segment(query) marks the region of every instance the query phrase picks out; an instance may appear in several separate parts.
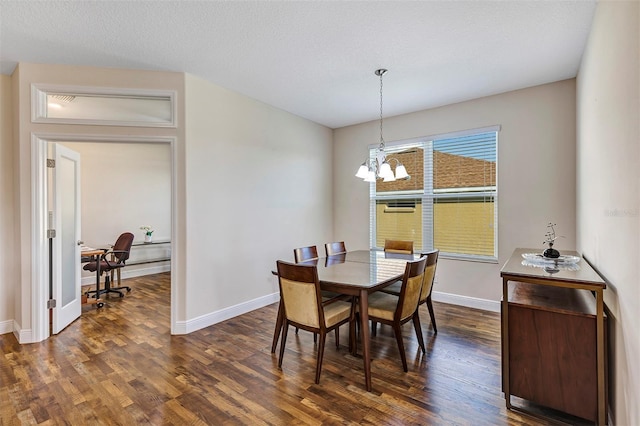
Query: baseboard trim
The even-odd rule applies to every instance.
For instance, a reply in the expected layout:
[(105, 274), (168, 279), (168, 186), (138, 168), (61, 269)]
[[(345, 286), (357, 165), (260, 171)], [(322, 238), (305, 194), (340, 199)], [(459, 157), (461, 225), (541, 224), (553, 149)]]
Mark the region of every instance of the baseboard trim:
[(468, 307), (493, 312), (500, 312), (500, 302), (496, 301), (471, 297), (454, 294), (433, 291), (432, 296), (433, 301)]
[[(269, 305), (279, 300), (279, 293), (273, 293), (264, 296), (185, 321), (177, 321), (171, 334), (178, 335), (187, 334)], [(490, 300), (434, 291), (432, 295), (434, 301), (468, 307), (493, 312), (500, 312), (500, 302)], [(31, 330), (22, 330), (14, 321), (8, 320), (0, 322), (0, 334), (13, 333), (21, 344), (32, 342)], [(169, 271), (170, 266), (157, 266), (148, 268), (132, 270), (126, 274), (122, 273), (123, 278), (133, 277)], [(93, 277), (89, 277), (86, 284), (83, 277), (83, 285), (95, 284)]]
[[(178, 321), (172, 334), (187, 334), (252, 311), (279, 301), (279, 293), (273, 293), (268, 295), (264, 296), (208, 314), (186, 321)], [(500, 312), (500, 303), (495, 301), (433, 291), (433, 301), (446, 303), (494, 312)]]
[(1, 321), (0, 324), (0, 335), (8, 333), (13, 332), (13, 321), (11, 320), (7, 320), (5, 321)]
[(215, 324), (241, 315), (274, 303), (279, 300), (279, 293), (273, 293), (268, 295), (264, 296), (207, 314), (190, 320), (177, 322), (172, 334), (187, 334), (207, 327)]
[(21, 326), (15, 321), (13, 321), (13, 333), (16, 338), (20, 344), (34, 343), (34, 341), (32, 329), (21, 329)]
[[(152, 266), (141, 268), (123, 268), (121, 271), (121, 279), (131, 278), (148, 275), (159, 273), (167, 272), (171, 270), (171, 265), (167, 262), (166, 264), (162, 265)], [(95, 285), (95, 275), (89, 275), (91, 276), (86, 276), (81, 279), (81, 285), (86, 286)], [(104, 282), (104, 278), (102, 278), (100, 282)]]

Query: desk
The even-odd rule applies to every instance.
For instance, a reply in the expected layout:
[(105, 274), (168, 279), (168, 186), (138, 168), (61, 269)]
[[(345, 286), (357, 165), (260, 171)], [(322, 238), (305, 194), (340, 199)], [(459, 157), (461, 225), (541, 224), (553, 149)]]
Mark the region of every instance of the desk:
[(99, 298), (100, 280), (101, 273), (100, 268), (100, 256), (107, 251), (104, 249), (94, 249), (89, 247), (81, 249), (81, 257), (85, 257), (97, 261), (96, 278), (96, 295), (95, 302), (98, 307), (102, 307), (103, 305)]
[[(538, 253), (541, 250), (518, 248), (500, 271), (503, 280), (502, 319), (502, 379), (507, 408), (525, 412), (529, 411), (511, 404), (512, 389), (527, 379), (527, 392), (535, 398), (544, 399), (543, 404), (575, 415), (586, 416), (571, 412), (575, 407), (594, 406), (593, 419), (598, 425), (606, 425), (605, 340), (603, 291), (606, 287), (604, 280), (582, 259), (575, 270), (560, 267), (546, 268), (523, 265), (522, 253)], [(540, 346), (533, 348), (528, 346), (525, 352), (539, 363), (544, 359), (552, 359), (554, 364), (561, 365), (553, 386), (545, 386), (547, 377), (540, 368), (538, 375), (518, 369), (511, 371), (511, 346), (522, 351), (523, 344), (518, 344), (527, 328), (535, 331), (528, 334), (539, 341)], [(594, 333), (595, 347), (587, 345), (579, 348), (580, 359), (588, 367), (577, 367), (578, 359), (569, 358), (573, 355), (570, 346), (564, 350), (557, 345), (563, 344), (570, 345), (565, 339), (559, 339), (556, 346), (549, 337), (559, 336), (563, 329), (570, 335)], [(595, 397), (592, 406), (578, 391), (584, 392), (590, 379), (583, 381), (582, 389), (575, 389), (576, 381), (562, 377), (565, 369), (570, 370), (580, 368), (587, 372), (580, 377), (595, 375), (595, 389), (591, 389)], [(593, 305), (593, 314), (578, 309), (571, 301), (579, 298)], [(568, 328), (572, 318), (587, 318), (587, 326), (583, 320), (578, 327)], [(564, 316), (552, 323), (548, 318), (559, 313)], [(550, 397), (552, 390), (562, 393), (562, 397)], [(539, 318), (541, 322), (522, 321), (526, 318)], [(517, 329), (509, 330), (510, 323), (520, 325)], [(550, 325), (543, 329), (542, 320), (547, 320)], [(562, 254), (580, 256), (575, 252), (563, 252)], [(541, 294), (546, 301), (534, 300)], [(517, 295), (518, 291), (521, 295), (527, 292), (528, 299)], [(523, 361), (516, 355), (512, 359), (517, 362)], [(562, 366), (561, 362), (568, 360), (570, 365)]]
[[(392, 256), (378, 251), (354, 251), (343, 254), (300, 263), (317, 266), (321, 289), (341, 294), (358, 297), (360, 314), (362, 347), (365, 377), (365, 383), (367, 391), (372, 391), (371, 382), (370, 333), (368, 314), (368, 295), (385, 287), (401, 279), (405, 271), (407, 261), (419, 258), (419, 255), (396, 255)], [(283, 323), (282, 305), (280, 303), (272, 347), (272, 353), (274, 353)]]
[[(144, 259), (136, 260), (134, 255), (134, 260), (128, 259), (126, 263), (127, 266), (147, 264), (152, 263), (167, 262), (171, 260), (170, 253), (170, 246), (169, 247), (169, 255), (163, 255)], [(143, 247), (148, 248), (152, 247), (156, 248), (164, 245), (171, 245), (171, 240), (164, 239), (162, 240), (155, 240), (147, 242), (143, 241), (137, 241), (132, 243), (131, 249), (131, 253), (133, 253), (135, 248)], [(114, 272), (117, 279), (117, 286), (121, 286), (121, 267), (111, 271), (111, 275), (110, 278), (112, 283), (114, 283)], [(116, 260), (112, 254), (111, 261)], [(109, 246), (113, 249), (113, 244)]]

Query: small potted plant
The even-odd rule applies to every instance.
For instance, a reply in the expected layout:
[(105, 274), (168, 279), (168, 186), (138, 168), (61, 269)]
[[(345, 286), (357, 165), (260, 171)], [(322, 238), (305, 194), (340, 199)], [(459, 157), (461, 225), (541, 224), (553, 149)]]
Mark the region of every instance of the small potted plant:
[(149, 226), (142, 226), (139, 228), (145, 232), (144, 239), (145, 242), (148, 243), (152, 242), (152, 235), (154, 231), (153, 227)]
[(543, 257), (552, 259), (556, 259), (560, 257), (559, 251), (553, 248), (554, 242), (557, 238), (554, 227), (556, 224), (550, 223), (546, 226), (551, 229), (545, 234), (546, 238), (545, 243), (549, 246), (543, 253)]

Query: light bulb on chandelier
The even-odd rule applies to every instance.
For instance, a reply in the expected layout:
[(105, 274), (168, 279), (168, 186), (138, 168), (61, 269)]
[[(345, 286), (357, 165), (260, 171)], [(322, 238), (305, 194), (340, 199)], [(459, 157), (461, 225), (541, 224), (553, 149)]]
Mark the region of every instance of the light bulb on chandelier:
[[(383, 136), (383, 85), (382, 76), (388, 71), (385, 69), (379, 69), (374, 72), (380, 79), (380, 143), (374, 159), (368, 159), (363, 162), (359, 168), (355, 176), (362, 179), (366, 182), (374, 182), (378, 179), (383, 179), (384, 182), (391, 182), (397, 180), (405, 180), (411, 178), (407, 172), (405, 166), (396, 158), (392, 158), (387, 161), (385, 150), (385, 144)], [(389, 162), (394, 159), (397, 163), (394, 173)]]

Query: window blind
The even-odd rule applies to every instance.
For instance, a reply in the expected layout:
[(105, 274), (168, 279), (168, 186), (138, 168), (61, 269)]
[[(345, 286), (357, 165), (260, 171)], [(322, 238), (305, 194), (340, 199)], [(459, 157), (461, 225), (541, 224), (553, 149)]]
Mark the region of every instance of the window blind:
[[(386, 239), (412, 240), (417, 251), (438, 248), (443, 256), (495, 261), (497, 257), (497, 145), (498, 127), (443, 135), (402, 143), (396, 143), (387, 148), (387, 159), (394, 167), (397, 163), (388, 158), (396, 158), (404, 165), (411, 177), (408, 181), (380, 182), (371, 183), (370, 230), (372, 248), (382, 248)], [(371, 156), (378, 147), (371, 147)]]

